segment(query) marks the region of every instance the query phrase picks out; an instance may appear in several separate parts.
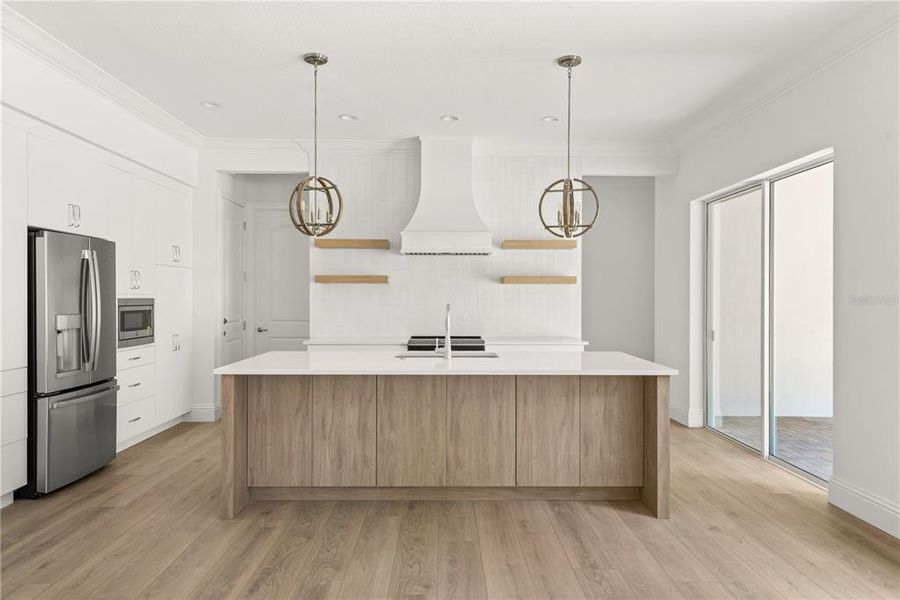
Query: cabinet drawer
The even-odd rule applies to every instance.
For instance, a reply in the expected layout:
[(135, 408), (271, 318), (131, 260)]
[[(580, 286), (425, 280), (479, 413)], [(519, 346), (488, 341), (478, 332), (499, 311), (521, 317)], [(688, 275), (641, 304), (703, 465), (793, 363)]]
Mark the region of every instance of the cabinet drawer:
[(2, 403), (0, 419), (0, 444), (4, 445), (16, 441), (25, 439), (27, 436), (27, 392), (22, 392), (5, 396), (0, 399)]
[(155, 364), (149, 364), (143, 366), (125, 370), (119, 373), (117, 378), (120, 387), (117, 397), (118, 401), (117, 403), (120, 407), (133, 401), (153, 395), (155, 390)]
[(117, 353), (117, 371), (139, 367), (149, 364), (155, 363), (155, 346), (149, 345), (119, 350)]
[(26, 484), (27, 482), (27, 443), (25, 439), (4, 445), (0, 450), (0, 494), (6, 494)]
[(119, 406), (117, 410), (117, 442), (122, 442), (138, 435), (148, 430), (154, 426), (155, 422), (155, 398), (151, 396), (130, 403), (123, 406)]

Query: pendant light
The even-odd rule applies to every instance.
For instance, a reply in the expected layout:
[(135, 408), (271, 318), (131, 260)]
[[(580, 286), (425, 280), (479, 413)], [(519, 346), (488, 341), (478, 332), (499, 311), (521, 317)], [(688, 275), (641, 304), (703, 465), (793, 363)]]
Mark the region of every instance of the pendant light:
[[(571, 177), (571, 91), (572, 69), (582, 63), (582, 57), (575, 55), (568, 55), (557, 58), (556, 63), (567, 70), (567, 138), (566, 161), (566, 178), (552, 182), (544, 191), (539, 202), (539, 217), (544, 228), (554, 236), (566, 238), (578, 237), (589, 231), (596, 221), (599, 211), (599, 199), (593, 188), (584, 180)], [(592, 219), (587, 223), (583, 220), (582, 199), (587, 192), (593, 196), (594, 209)], [(551, 214), (550, 225), (545, 217), (545, 210), (555, 209), (555, 215)]]
[(312, 174), (302, 179), (294, 189), (289, 200), (289, 213), (295, 228), (307, 236), (318, 237), (327, 235), (335, 229), (341, 217), (343, 209), (342, 197), (336, 185), (328, 179), (317, 174), (317, 87), (318, 67), (328, 63), (327, 55), (317, 53), (308, 53), (303, 56), (304, 61), (313, 66), (314, 82), (314, 145)]

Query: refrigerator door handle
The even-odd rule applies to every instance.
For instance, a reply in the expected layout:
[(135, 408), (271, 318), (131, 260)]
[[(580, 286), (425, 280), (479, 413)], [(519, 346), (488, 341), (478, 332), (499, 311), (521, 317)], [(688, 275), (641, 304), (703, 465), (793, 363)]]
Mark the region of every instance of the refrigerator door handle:
[[(91, 371), (90, 358), (90, 341), (87, 329), (89, 303), (92, 308), (93, 303), (90, 297), (91, 291), (91, 277), (90, 273), (91, 257), (90, 250), (84, 249), (81, 253), (81, 269), (79, 298), (81, 319), (83, 324), (81, 330), (81, 357), (82, 369), (85, 371)], [(91, 307), (91, 313), (93, 317), (93, 311)]]
[(119, 390), (119, 386), (117, 384), (116, 386), (108, 387), (98, 392), (69, 400), (58, 401), (50, 403), (49, 408), (51, 410), (62, 408), (66, 408), (84, 403), (93, 401), (107, 394), (111, 391), (115, 391)]
[(97, 254), (96, 250), (91, 250), (91, 267), (93, 287), (92, 292), (92, 325), (93, 329), (91, 343), (91, 357), (92, 371), (97, 371), (97, 354), (99, 347), (102, 323), (101, 319), (102, 311), (102, 304), (99, 267), (97, 259)]

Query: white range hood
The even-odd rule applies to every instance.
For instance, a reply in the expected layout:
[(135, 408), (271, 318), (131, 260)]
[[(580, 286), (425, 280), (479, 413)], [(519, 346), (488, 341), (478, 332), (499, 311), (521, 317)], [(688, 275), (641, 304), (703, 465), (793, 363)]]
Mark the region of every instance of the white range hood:
[(472, 138), (421, 138), (421, 182), (420, 195), (416, 210), (401, 235), (401, 253), (416, 255), (486, 255), (492, 252), (491, 233), (483, 222), (474, 202), (472, 183)]

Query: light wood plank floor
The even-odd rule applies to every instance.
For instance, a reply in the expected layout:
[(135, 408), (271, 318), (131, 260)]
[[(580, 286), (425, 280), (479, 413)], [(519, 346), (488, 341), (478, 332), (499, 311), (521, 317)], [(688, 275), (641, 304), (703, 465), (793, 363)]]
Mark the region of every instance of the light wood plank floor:
[(664, 521), (653, 519), (639, 502), (574, 501), (460, 502), (273, 502), (252, 504), (234, 521), (219, 520), (219, 424), (183, 424), (126, 451), (101, 472), (39, 501), (18, 501), (0, 513), (0, 592), (3, 598), (341, 598), (803, 598), (900, 598), (900, 542), (829, 505), (822, 491), (706, 431), (672, 427), (672, 518)]
[[(778, 416), (774, 434), (775, 447), (774, 455), (792, 465), (827, 481), (832, 475), (833, 453), (832, 449), (833, 429), (833, 419), (829, 417), (794, 417)], [(739, 417), (727, 416), (722, 418), (721, 426), (716, 428), (723, 433), (754, 448), (759, 448), (761, 441), (761, 417)]]

